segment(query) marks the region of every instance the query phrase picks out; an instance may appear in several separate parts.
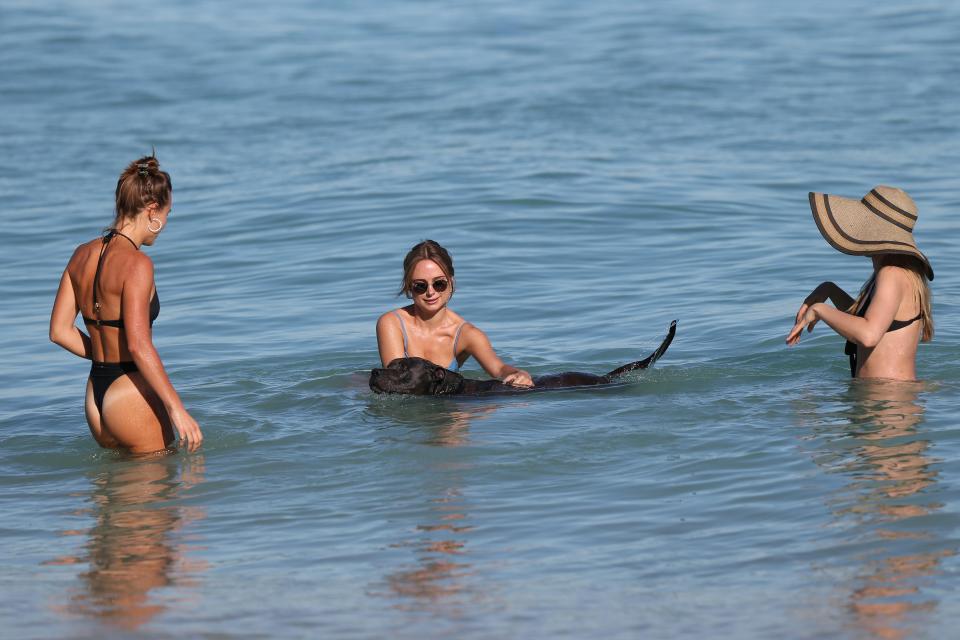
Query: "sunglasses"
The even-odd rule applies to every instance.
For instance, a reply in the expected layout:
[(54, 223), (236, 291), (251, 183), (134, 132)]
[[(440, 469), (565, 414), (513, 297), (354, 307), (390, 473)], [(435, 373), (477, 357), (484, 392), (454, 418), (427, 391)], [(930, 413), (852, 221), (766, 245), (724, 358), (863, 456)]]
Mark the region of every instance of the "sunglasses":
[(426, 293), (431, 285), (436, 293), (441, 293), (445, 291), (449, 285), (449, 281), (444, 278), (437, 278), (432, 281), (432, 283), (422, 280), (416, 280), (412, 282), (410, 288), (413, 293), (417, 295), (422, 295)]

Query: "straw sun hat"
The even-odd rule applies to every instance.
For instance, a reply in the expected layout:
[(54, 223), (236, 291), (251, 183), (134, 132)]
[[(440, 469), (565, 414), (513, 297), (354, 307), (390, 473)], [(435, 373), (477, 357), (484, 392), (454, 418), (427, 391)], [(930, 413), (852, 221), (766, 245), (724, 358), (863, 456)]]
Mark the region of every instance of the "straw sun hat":
[(814, 218), (821, 233), (830, 245), (845, 254), (871, 256), (885, 254), (901, 254), (914, 256), (922, 262), (929, 280), (933, 280), (934, 272), (927, 257), (917, 248), (912, 233), (918, 214), (914, 201), (902, 189), (886, 186), (877, 186), (859, 200), (813, 192), (808, 195)]

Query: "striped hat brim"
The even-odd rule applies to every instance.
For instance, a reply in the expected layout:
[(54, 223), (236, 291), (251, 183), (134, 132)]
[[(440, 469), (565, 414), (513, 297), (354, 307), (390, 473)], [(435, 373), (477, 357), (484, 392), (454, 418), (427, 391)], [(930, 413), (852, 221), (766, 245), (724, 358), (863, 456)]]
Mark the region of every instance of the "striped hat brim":
[(821, 193), (810, 192), (809, 201), (813, 216), (820, 232), (831, 246), (845, 254), (868, 256), (884, 254), (899, 254), (915, 256), (923, 263), (928, 280), (933, 280), (934, 273), (929, 261), (917, 247), (912, 232), (912, 221), (871, 205), (868, 197), (863, 201)]

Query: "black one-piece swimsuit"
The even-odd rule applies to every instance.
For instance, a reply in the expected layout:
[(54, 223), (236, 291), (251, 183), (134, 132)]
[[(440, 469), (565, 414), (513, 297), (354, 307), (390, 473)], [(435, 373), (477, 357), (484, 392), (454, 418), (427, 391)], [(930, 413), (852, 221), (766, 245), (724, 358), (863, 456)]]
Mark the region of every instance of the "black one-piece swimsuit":
[[(138, 370), (136, 364), (132, 361), (108, 362), (101, 362), (93, 360), (89, 377), (91, 382), (96, 408), (101, 412), (104, 397), (108, 389), (117, 378)], [(138, 250), (137, 245), (127, 236), (114, 230), (105, 235), (102, 240), (102, 246), (93, 283), (93, 295), (94, 311), (98, 318), (91, 318), (83, 316), (84, 323), (88, 325), (113, 327), (123, 331), (124, 325), (122, 318), (114, 320), (99, 320), (100, 305), (97, 291), (105, 252), (110, 241), (118, 235), (124, 237)], [(150, 322), (152, 326), (160, 311), (160, 304), (158, 296), (155, 292), (150, 303)]]

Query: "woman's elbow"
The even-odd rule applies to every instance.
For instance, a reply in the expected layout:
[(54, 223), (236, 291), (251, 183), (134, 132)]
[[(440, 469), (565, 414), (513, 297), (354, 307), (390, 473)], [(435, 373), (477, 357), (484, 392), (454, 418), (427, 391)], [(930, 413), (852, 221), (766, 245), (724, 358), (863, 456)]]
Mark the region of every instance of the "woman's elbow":
[(127, 342), (127, 349), (130, 354), (132, 359), (136, 362), (141, 360), (151, 352), (152, 348), (152, 344), (149, 340), (143, 339), (134, 339)]
[(874, 348), (878, 345), (884, 334), (884, 332), (875, 330), (868, 330), (862, 337), (860, 343), (864, 347), (870, 349)]
[(49, 332), (49, 338), (51, 342), (61, 347), (65, 347), (68, 340), (67, 332), (62, 328), (51, 326)]

